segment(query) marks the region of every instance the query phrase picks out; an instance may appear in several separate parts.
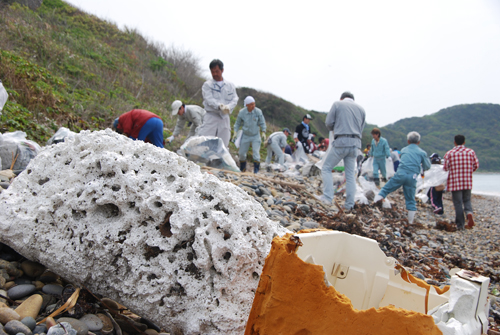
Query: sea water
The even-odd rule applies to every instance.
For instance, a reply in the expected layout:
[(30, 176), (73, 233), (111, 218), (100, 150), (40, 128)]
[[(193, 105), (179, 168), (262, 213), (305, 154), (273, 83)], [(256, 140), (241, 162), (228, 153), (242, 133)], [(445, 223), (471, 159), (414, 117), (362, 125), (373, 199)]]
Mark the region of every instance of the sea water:
[(477, 173), (477, 172), (473, 174), (473, 186), (472, 193), (479, 194), (491, 195), (500, 197), (500, 173)]

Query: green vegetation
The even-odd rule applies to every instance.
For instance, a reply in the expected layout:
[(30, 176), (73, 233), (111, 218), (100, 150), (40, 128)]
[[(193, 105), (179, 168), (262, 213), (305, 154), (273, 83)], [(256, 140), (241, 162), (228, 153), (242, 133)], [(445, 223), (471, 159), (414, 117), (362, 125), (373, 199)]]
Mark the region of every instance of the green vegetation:
[[(480, 171), (500, 172), (500, 157), (498, 153), (500, 146), (500, 105), (494, 104), (476, 103), (459, 105), (440, 110), (436, 113), (422, 117), (415, 117), (403, 119), (385, 127), (380, 128), (383, 136), (388, 140), (391, 147), (401, 148), (407, 145), (406, 134), (412, 131), (418, 131), (422, 137), (421, 146), (428, 154), (437, 153), (442, 157), (449, 150), (453, 148), (454, 136), (458, 134), (464, 135), (466, 139), (466, 146), (471, 148), (475, 151), (480, 163)], [(365, 127), (366, 136), (373, 129), (372, 125)]]
[[(201, 88), (204, 81), (198, 59), (189, 52), (165, 47), (160, 44), (149, 41), (132, 29), (119, 30), (116, 25), (83, 12), (60, 0), (44, 0), (41, 6), (35, 11), (12, 1), (0, 1), (0, 77), (9, 94), (9, 99), (0, 118), (0, 132), (20, 130), (25, 131), (30, 139), (42, 144), (60, 127), (64, 126), (76, 132), (86, 129), (95, 130), (108, 128), (115, 117), (134, 108), (144, 108), (157, 114), (163, 119), (167, 137), (171, 134), (177, 119), (171, 116), (170, 105), (176, 98), (187, 104), (202, 105)], [(414, 129), (422, 134), (422, 148), (429, 153), (436, 152), (442, 155), (453, 146), (453, 136), (460, 133), (466, 136), (467, 145), (475, 150), (478, 155), (482, 171), (500, 171), (500, 158), (497, 153), (499, 147), (500, 105), (484, 104), (471, 104), (451, 107), (421, 118), (404, 119), (381, 129), (391, 146), (400, 148), (406, 145), (406, 133)], [(312, 115), (311, 129), (319, 136), (327, 137), (328, 133), (324, 123), (327, 114), (307, 110), (271, 94), (240, 86), (237, 91), (241, 101), (231, 116), (231, 125), (234, 125), (237, 114), (242, 107), (244, 96), (253, 95), (267, 120), (268, 134), (288, 126), (292, 133), (307, 112)], [(375, 126), (367, 124), (363, 136), (363, 145), (371, 141), (370, 130)], [(174, 150), (184, 141), (180, 138), (166, 148)], [(236, 149), (231, 143), (230, 148), (233, 153)], [(265, 151), (262, 147), (260, 155), (264, 157)]]
[(95, 130), (108, 127), (116, 116), (135, 107), (151, 110), (162, 117), (166, 126), (171, 129), (175, 121), (169, 114), (169, 105), (175, 98), (191, 103), (200, 103), (201, 96), (197, 92), (203, 81), (197, 60), (190, 53), (171, 49), (149, 42), (134, 30), (121, 31), (115, 25), (83, 12), (60, 0), (44, 0), (40, 8), (34, 11), (15, 3), (9, 6), (3, 5), (0, 17), (0, 77), (9, 93), (9, 98), (0, 121), (0, 132), (19, 130), (25, 131), (29, 138), (43, 144), (61, 125), (78, 132), (83, 129)]

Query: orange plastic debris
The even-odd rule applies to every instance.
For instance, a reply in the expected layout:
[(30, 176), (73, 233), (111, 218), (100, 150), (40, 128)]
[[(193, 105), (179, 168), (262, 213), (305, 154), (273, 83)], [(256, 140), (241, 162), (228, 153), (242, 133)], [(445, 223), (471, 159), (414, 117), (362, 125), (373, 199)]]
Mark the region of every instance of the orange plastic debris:
[(391, 306), (383, 307), (378, 309), (358, 310), (353, 308), (349, 298), (337, 292), (333, 286), (328, 287), (325, 281), (322, 266), (305, 263), (295, 253), (297, 246), (297, 240), (291, 239), (292, 234), (288, 234), (283, 237), (276, 237), (273, 241), (271, 250), (266, 260), (245, 331), (245, 335), (265, 335), (354, 334), (382, 334), (386, 335), (415, 334), (437, 335), (442, 333), (435, 324), (432, 317), (424, 314)]

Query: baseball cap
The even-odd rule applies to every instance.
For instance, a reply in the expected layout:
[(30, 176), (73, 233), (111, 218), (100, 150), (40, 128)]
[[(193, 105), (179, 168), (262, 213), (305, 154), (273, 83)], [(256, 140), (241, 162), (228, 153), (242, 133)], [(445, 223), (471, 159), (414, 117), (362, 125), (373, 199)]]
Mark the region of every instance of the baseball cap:
[(311, 118), (310, 114), (307, 114), (303, 117), (311, 120), (312, 120), (312, 116)]

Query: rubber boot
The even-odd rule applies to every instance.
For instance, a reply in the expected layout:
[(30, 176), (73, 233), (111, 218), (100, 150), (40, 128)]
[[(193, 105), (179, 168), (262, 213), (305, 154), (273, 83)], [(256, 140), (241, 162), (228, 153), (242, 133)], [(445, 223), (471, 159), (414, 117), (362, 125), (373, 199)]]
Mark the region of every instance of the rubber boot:
[(240, 164), (240, 170), (241, 172), (245, 172), (246, 171), (246, 167), (247, 163), (246, 161), (241, 161)]
[(257, 174), (259, 172), (260, 166), (260, 162), (254, 162), (254, 174)]
[(408, 211), (408, 223), (411, 224), (413, 223), (416, 212), (417, 211)]
[(380, 185), (380, 179), (379, 178), (375, 178), (374, 181), (375, 184), (378, 188)]

